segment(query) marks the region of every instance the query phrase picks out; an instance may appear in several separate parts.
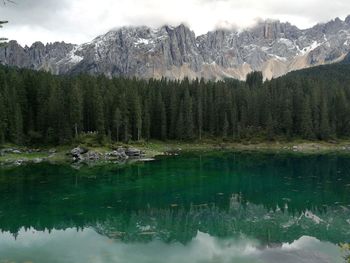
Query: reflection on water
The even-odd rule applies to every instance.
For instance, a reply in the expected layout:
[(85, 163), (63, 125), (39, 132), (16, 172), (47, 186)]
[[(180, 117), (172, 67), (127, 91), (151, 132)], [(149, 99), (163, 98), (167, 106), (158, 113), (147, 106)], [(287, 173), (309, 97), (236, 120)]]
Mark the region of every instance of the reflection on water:
[[(312, 156), (222, 153), (209, 153), (204, 155), (190, 154), (180, 157), (162, 158), (153, 162), (140, 163), (122, 167), (110, 165), (77, 170), (67, 165), (40, 164), (22, 167), (0, 169), (0, 228), (3, 232), (0, 236), (0, 263), (6, 254), (10, 260), (22, 261), (21, 256), (36, 255), (34, 262), (40, 262), (49, 255), (55, 255), (68, 246), (78, 249), (83, 246), (89, 248), (83, 257), (92, 256), (94, 252), (101, 260), (84, 258), (85, 262), (151, 262), (160, 262), (165, 255), (172, 262), (232, 262), (278, 262), (282, 256), (293, 262), (338, 262), (326, 260), (340, 253), (334, 244), (350, 241), (350, 157), (334, 155)], [(131, 249), (137, 249), (144, 261), (126, 257)], [(56, 262), (83, 262), (74, 258), (80, 254), (65, 254), (65, 259)], [(295, 251), (294, 244), (302, 244), (308, 248)], [(200, 249), (212, 254), (201, 258)], [(251, 255), (230, 252), (250, 250)], [(314, 261), (301, 261), (312, 256)], [(125, 261), (112, 260), (118, 256)], [(155, 255), (153, 249), (162, 251)], [(257, 261), (258, 257), (266, 261)]]
[(321, 242), (315, 238), (304, 236), (291, 243), (286, 243), (278, 247), (261, 247), (258, 242), (244, 237), (237, 239), (218, 239), (199, 231), (194, 238), (185, 245), (177, 242), (169, 244), (157, 240), (146, 243), (124, 243), (99, 235), (90, 228), (79, 232), (74, 229), (68, 229), (64, 231), (38, 232), (31, 229), (27, 231), (21, 230), (16, 240), (9, 234), (4, 234), (0, 240), (0, 254), (4, 260), (9, 259), (18, 262), (60, 262), (70, 263), (77, 262), (126, 262), (131, 263), (135, 262), (142, 263), (146, 262), (159, 263), (163, 262), (172, 263), (194, 263), (198, 262), (205, 263), (213, 262), (220, 263), (228, 262), (261, 263), (304, 263), (338, 263), (343, 262), (337, 246), (327, 242)]

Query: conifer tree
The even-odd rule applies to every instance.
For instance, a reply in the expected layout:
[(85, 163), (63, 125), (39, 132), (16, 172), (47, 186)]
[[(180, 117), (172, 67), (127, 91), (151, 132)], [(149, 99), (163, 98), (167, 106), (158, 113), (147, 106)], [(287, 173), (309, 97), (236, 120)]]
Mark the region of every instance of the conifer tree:
[(268, 112), (266, 127), (267, 137), (268, 140), (273, 140), (275, 135), (274, 131), (275, 127), (274, 121), (273, 120), (271, 111)]
[(228, 117), (227, 119), (227, 115), (225, 112), (224, 116), (224, 120), (222, 130), (222, 137), (226, 139), (228, 134), (229, 126)]
[(140, 102), (138, 98), (136, 98), (135, 103), (135, 122), (137, 137), (138, 142), (141, 138), (142, 132), (142, 111)]
[(197, 123), (198, 135), (198, 139), (201, 140), (202, 138), (203, 121), (203, 111), (202, 100), (201, 95), (198, 99), (197, 112)]
[(166, 112), (164, 102), (161, 102), (160, 107), (160, 127), (161, 133), (160, 135), (162, 140), (166, 140), (167, 138), (167, 123)]
[(113, 123), (113, 128), (115, 133), (115, 137), (116, 141), (119, 141), (120, 136), (119, 134), (120, 128), (122, 124), (122, 118), (120, 109), (117, 107), (114, 112)]
[(71, 123), (74, 128), (74, 136), (77, 138), (79, 134), (79, 131), (82, 130), (82, 110), (83, 106), (82, 101), (82, 93), (81, 93), (79, 88), (78, 83), (74, 83), (71, 88), (71, 90), (69, 94), (70, 95), (70, 99), (69, 103), (70, 107), (70, 115)]
[(313, 139), (314, 137), (312, 126), (312, 119), (310, 103), (309, 97), (306, 97), (303, 102), (302, 110), (301, 115), (301, 122), (300, 126), (301, 128), (301, 134), (303, 138), (308, 139)]
[(184, 139), (185, 137), (185, 127), (184, 122), (183, 105), (183, 101), (182, 99), (180, 105), (179, 110), (179, 114), (177, 119), (176, 132), (176, 138), (180, 139)]
[(169, 112), (169, 118), (170, 116), (169, 125), (169, 138), (171, 139), (175, 139), (177, 135), (176, 132), (177, 121), (178, 109), (178, 105), (177, 96), (176, 92), (175, 87), (171, 87), (170, 99)]
[(0, 147), (5, 141), (5, 131), (6, 127), (5, 114), (4, 100), (2, 96), (2, 94), (0, 91)]
[(143, 113), (143, 134), (145, 139), (148, 140), (150, 139), (150, 135), (151, 121), (149, 107), (149, 102), (147, 97), (144, 102)]
[(185, 128), (184, 130), (185, 134), (184, 135), (186, 139), (190, 139), (193, 138), (194, 132), (193, 134), (194, 128), (193, 117), (192, 104), (192, 100), (189, 93), (189, 91), (186, 87), (184, 97), (184, 105), (183, 103), (184, 111), (184, 124)]
[(323, 98), (321, 102), (320, 112), (321, 116), (320, 125), (320, 139), (328, 139), (330, 136), (330, 128), (329, 119), (328, 106), (327, 106), (325, 98)]

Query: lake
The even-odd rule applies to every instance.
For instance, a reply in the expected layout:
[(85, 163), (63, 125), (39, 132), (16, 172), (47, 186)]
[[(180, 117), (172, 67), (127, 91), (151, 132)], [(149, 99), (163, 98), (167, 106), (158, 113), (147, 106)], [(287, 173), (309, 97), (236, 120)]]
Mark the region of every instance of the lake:
[(44, 163), (12, 168), (0, 167), (0, 263), (19, 262), (65, 262), (147, 262), (151, 263), (164, 262), (199, 262), (203, 263), (216, 262), (256, 262), (263, 263), (328, 262), (333, 263), (344, 262), (343, 255), (337, 244), (350, 241), (350, 157), (339, 155), (313, 155), (211, 152), (202, 154), (190, 153), (172, 157), (160, 157), (151, 162), (142, 162), (124, 165), (101, 165), (93, 167), (84, 166), (79, 168), (70, 165)]

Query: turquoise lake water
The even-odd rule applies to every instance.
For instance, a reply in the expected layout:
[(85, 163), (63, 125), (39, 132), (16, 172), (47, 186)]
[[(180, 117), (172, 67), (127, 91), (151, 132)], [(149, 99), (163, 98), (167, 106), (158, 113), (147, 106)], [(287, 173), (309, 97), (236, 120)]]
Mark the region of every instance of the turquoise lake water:
[(108, 165), (74, 168), (69, 165), (38, 164), (13, 168), (0, 168), (0, 263), (9, 262), (145, 262), (149, 263), (166, 262), (281, 262), (285, 263), (306, 262), (344, 262), (343, 255), (337, 244), (350, 241), (350, 157), (338, 155), (303, 156), (282, 154), (242, 153), (190, 153), (174, 157), (161, 157), (154, 161), (124, 165)]

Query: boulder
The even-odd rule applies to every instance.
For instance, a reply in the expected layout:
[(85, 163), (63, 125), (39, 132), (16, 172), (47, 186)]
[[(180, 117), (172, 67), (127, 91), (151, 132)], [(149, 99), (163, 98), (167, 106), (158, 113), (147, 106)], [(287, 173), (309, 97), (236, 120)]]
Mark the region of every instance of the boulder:
[(113, 159), (113, 157), (117, 158), (121, 157), (121, 152), (119, 152), (115, 150), (115, 151), (110, 152), (106, 153), (107, 158), (108, 157), (112, 157)]
[(123, 160), (128, 159), (128, 157), (123, 150), (119, 149), (119, 151), (117, 150), (107, 153), (106, 154), (107, 159), (114, 159)]
[(76, 157), (82, 154), (84, 154), (88, 152), (88, 149), (81, 147), (77, 147), (71, 150), (71, 155), (74, 157)]
[(53, 148), (48, 151), (50, 152), (48, 153), (53, 154), (57, 152), (57, 150)]
[(121, 147), (117, 147), (116, 151), (120, 153), (125, 153), (126, 149), (127, 148)]
[(2, 153), (5, 154), (11, 153), (15, 150), (11, 148), (6, 148), (2, 150)]
[(13, 164), (17, 166), (19, 166), (23, 164), (23, 160), (16, 160)]
[(85, 160), (96, 161), (100, 159), (101, 158), (101, 154), (98, 152), (92, 151), (87, 152), (85, 155), (84, 153), (84, 158)]
[(128, 148), (125, 152), (126, 155), (130, 157), (140, 157), (142, 154), (141, 150), (134, 148)]
[(76, 156), (72, 156), (74, 157), (72, 158), (74, 162), (79, 162), (84, 160), (84, 157), (83, 159), (82, 154), (81, 156), (80, 154)]
[(6, 148), (1, 151), (3, 154), (18, 154), (23, 153), (19, 150), (14, 148)]
[(84, 160), (85, 159), (82, 155), (87, 153), (88, 151), (88, 149), (81, 147), (77, 147), (73, 149), (72, 149), (70, 153), (72, 155), (74, 163), (75, 162), (79, 162)]

